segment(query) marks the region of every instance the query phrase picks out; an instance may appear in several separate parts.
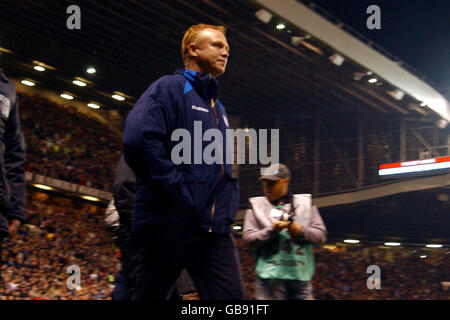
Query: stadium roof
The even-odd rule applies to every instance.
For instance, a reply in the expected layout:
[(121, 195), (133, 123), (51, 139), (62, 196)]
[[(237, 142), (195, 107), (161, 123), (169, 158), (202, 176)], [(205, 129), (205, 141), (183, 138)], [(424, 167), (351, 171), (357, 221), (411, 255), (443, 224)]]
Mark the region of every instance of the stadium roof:
[[(105, 2), (81, 0), (76, 3), (81, 8), (81, 30), (70, 30), (66, 27), (67, 9), (74, 1), (21, 1), (5, 0), (0, 13), (1, 46), (13, 52), (0, 60), (3, 67), (11, 76), (31, 78), (41, 85), (60, 92), (71, 90), (79, 100), (96, 101), (107, 107), (119, 109), (125, 114), (150, 83), (161, 76), (181, 67), (180, 46), (183, 33), (190, 25), (198, 23), (222, 24), (227, 27), (231, 52), (227, 72), (219, 79), (222, 85), (221, 98), (230, 114), (238, 114), (255, 123), (260, 119), (272, 120), (275, 114), (285, 121), (314, 117), (327, 118), (335, 117), (354, 118), (424, 118), (438, 119), (439, 115), (430, 108), (419, 107), (421, 101), (409, 94), (407, 88), (400, 89), (390, 83), (374, 70), (370, 70), (355, 58), (344, 56), (343, 64), (339, 66), (339, 52), (329, 44), (299, 27), (299, 23), (291, 23), (280, 16), (274, 15), (268, 24), (260, 20), (254, 14), (270, 1), (215, 1), (205, 0), (187, 1), (183, 0), (157, 1), (130, 0)], [(56, 69), (43, 72), (33, 71), (33, 61), (42, 62)], [(125, 102), (114, 101), (110, 97), (116, 90), (130, 96)], [(72, 82), (77, 76), (92, 82), (83, 88), (74, 86)], [(403, 67), (397, 66), (406, 74), (421, 82), (425, 82)], [(86, 67), (93, 65), (98, 72), (94, 75), (85, 73)], [(275, 27), (281, 22), (287, 26), (281, 31)], [(339, 22), (327, 22), (322, 16), (320, 20), (334, 26)], [(377, 83), (368, 83), (370, 78), (378, 78)], [(393, 95), (403, 95), (402, 100), (397, 100)]]

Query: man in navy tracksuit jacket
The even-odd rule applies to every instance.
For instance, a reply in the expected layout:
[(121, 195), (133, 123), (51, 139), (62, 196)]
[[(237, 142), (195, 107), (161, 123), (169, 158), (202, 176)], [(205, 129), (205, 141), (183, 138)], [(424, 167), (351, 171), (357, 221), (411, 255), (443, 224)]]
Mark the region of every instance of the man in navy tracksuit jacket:
[[(225, 138), (225, 131), (229, 126), (224, 107), (217, 98), (219, 86), (216, 78), (224, 72), (229, 54), (229, 49), (225, 34), (225, 28), (220, 26), (196, 25), (186, 31), (182, 43), (182, 52), (185, 68), (155, 81), (142, 95), (126, 119), (123, 142), (125, 160), (137, 177), (137, 189), (132, 224), (132, 229), (145, 249), (144, 257), (145, 265), (134, 299), (167, 299), (182, 269), (188, 270), (202, 299), (244, 299), (238, 256), (230, 226), (234, 222), (239, 199), (238, 182), (232, 177), (231, 164), (225, 164), (227, 148), (223, 147), (223, 163), (206, 164), (202, 158), (200, 163), (194, 160), (194, 145), (201, 146), (201, 152), (211, 141), (202, 141), (201, 137), (207, 129), (218, 129)], [(171, 138), (175, 129), (186, 129), (191, 135), (191, 162), (176, 164), (172, 161), (172, 149), (180, 142)], [(200, 137), (194, 133), (194, 122), (201, 123)]]

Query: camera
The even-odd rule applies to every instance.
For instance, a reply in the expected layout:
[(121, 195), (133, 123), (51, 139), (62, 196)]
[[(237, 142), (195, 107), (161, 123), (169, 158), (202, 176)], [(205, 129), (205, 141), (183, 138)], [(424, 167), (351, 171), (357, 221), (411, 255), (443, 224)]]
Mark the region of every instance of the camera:
[(288, 213), (284, 212), (283, 212), (280, 217), (280, 221), (293, 221), (293, 214)]

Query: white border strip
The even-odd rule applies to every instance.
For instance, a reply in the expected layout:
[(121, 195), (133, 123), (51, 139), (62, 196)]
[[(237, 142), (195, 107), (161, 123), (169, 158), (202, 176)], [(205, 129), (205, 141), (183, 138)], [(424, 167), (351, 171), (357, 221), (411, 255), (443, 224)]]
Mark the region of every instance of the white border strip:
[(379, 175), (381, 176), (397, 174), (409, 173), (427, 171), (435, 170), (444, 169), (450, 168), (450, 162), (442, 162), (440, 163), (436, 163), (421, 165), (410, 166), (406, 167), (402, 167), (383, 169), (379, 170)]

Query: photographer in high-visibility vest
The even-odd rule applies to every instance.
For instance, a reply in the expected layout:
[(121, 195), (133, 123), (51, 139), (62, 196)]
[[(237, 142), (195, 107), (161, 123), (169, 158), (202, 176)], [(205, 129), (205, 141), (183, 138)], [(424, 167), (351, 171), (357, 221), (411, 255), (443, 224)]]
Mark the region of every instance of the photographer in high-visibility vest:
[(255, 296), (257, 300), (294, 300), (313, 299), (313, 290), (311, 281), (314, 274), (313, 243), (325, 243), (327, 236), (327, 230), (316, 206), (312, 205), (312, 199), (310, 194), (293, 194), (289, 191), (290, 173), (289, 169), (283, 164), (274, 164), (264, 169), (260, 179), (265, 197), (254, 197), (249, 199), (252, 208), (246, 211), (243, 232), (243, 240), (246, 245), (254, 250), (256, 259), (255, 268), (256, 277), (255, 290)]

